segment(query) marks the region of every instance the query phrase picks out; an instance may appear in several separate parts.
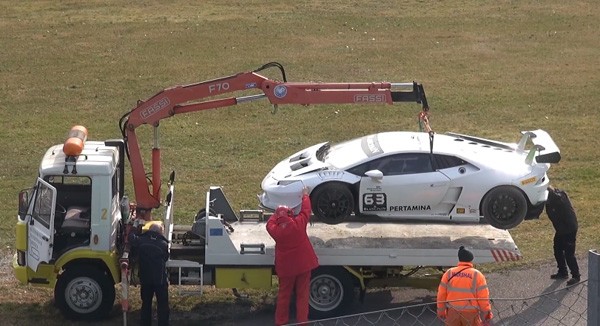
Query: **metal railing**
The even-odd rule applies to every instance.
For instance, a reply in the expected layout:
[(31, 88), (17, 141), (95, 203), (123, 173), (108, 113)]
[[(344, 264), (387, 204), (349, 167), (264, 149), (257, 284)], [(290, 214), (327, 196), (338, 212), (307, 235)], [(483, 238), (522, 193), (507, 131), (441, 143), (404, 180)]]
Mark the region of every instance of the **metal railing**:
[[(600, 326), (600, 254), (591, 249), (588, 254), (588, 279), (576, 284), (535, 296), (522, 298), (491, 298), (493, 315), (490, 325), (539, 325), (576, 326), (580, 325), (595, 326)], [(424, 325), (444, 325), (443, 321), (436, 317), (437, 306), (435, 302), (351, 315), (334, 318), (310, 321), (307, 325), (320, 326), (358, 326), (381, 325), (385, 326)]]

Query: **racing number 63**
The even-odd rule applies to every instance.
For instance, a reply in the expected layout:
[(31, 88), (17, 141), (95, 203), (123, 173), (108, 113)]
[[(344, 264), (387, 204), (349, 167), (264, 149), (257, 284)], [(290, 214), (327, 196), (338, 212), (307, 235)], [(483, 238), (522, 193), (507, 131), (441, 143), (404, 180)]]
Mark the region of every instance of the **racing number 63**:
[(375, 204), (376, 205), (385, 205), (386, 200), (385, 195), (384, 193), (369, 193), (364, 195), (363, 202), (365, 205), (369, 205), (370, 206)]
[(386, 194), (384, 193), (367, 193), (363, 195), (363, 209), (366, 211), (385, 210), (386, 206)]

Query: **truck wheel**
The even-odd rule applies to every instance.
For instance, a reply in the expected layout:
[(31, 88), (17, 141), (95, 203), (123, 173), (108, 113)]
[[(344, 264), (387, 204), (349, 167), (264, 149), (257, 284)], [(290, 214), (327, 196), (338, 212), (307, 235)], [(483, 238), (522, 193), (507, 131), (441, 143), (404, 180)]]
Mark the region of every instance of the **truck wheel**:
[(311, 197), (313, 212), (318, 219), (328, 224), (337, 224), (349, 218), (354, 208), (354, 199), (351, 191), (346, 185), (339, 183), (330, 183), (318, 187), (313, 193)]
[(500, 229), (509, 229), (517, 226), (523, 221), (527, 213), (527, 200), (519, 189), (511, 186), (500, 186), (493, 189), (486, 194), (482, 202), (482, 214), (489, 224)]
[(58, 307), (65, 316), (70, 319), (91, 321), (106, 318), (112, 309), (115, 299), (115, 288), (112, 278), (105, 272), (95, 268), (78, 265), (69, 267), (58, 279), (55, 291), (55, 301)]
[(309, 301), (309, 308), (311, 319), (319, 319), (332, 317), (341, 315), (348, 309), (354, 298), (354, 285), (350, 274), (344, 268), (326, 267), (319, 267), (312, 272), (310, 284)]

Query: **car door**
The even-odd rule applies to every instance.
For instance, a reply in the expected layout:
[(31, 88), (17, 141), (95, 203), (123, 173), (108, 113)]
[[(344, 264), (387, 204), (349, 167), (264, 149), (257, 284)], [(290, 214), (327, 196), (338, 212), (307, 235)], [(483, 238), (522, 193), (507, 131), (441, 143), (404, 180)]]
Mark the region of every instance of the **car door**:
[(56, 188), (38, 177), (36, 188), (35, 196), (29, 220), (29, 226), (27, 258), (27, 264), (33, 271), (37, 271), (39, 264), (43, 262), (49, 262), (52, 256), (55, 211), (56, 203)]
[(443, 174), (432, 169), (430, 154), (418, 153), (396, 154), (381, 158), (369, 166), (372, 170), (366, 172), (361, 178), (359, 207), (361, 212), (365, 214), (374, 214), (387, 217), (418, 217), (447, 215), (450, 207), (442, 202), (449, 188), (450, 180)]

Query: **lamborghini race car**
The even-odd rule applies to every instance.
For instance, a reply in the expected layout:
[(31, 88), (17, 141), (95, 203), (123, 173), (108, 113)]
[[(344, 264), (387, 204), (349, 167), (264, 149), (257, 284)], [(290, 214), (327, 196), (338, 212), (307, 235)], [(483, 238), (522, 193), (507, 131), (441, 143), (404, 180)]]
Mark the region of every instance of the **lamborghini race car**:
[(351, 216), (364, 217), (375, 216), (386, 219), (488, 223), (497, 228), (508, 229), (517, 226), (525, 219), (539, 218), (547, 199), (549, 180), (546, 173), (552, 163), (558, 163), (561, 158), (559, 149), (548, 133), (542, 130), (524, 131), (518, 143), (509, 143), (453, 133), (438, 134), (423, 132), (386, 132), (369, 135), (332, 145), (328, 142), (318, 144), (297, 152), (276, 165), (264, 178), (261, 185), (263, 192), (259, 197), (260, 206), (268, 210), (273, 210), (283, 204), (298, 210), (301, 200), (302, 187), (310, 188), (313, 214), (324, 223), (335, 224), (346, 220)]

